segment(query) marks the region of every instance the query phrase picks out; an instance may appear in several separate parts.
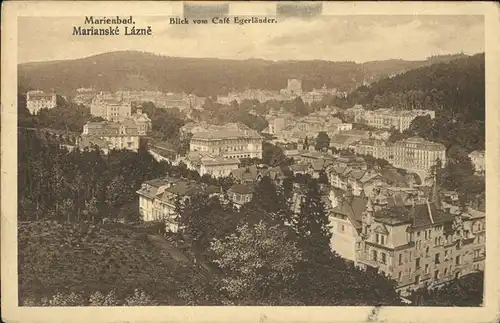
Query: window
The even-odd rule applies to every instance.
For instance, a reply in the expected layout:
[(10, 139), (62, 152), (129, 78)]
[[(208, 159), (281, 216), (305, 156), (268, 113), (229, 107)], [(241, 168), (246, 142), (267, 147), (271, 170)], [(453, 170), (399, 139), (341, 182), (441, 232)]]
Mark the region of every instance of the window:
[(455, 279), (459, 279), (460, 277), (460, 271), (457, 271), (455, 274)]
[(401, 281), (402, 276), (402, 272), (400, 271), (398, 274), (398, 280)]
[(427, 263), (425, 266), (425, 274), (428, 274), (429, 272), (429, 266)]
[(425, 254), (427, 258), (429, 255), (429, 247), (426, 247)]
[(440, 264), (440, 255), (441, 254), (437, 253), (435, 255), (435, 264)]
[(386, 254), (387, 253), (381, 253), (381, 261), (384, 265), (385, 264), (387, 263)]
[(439, 270), (436, 270), (434, 274), (434, 278), (435, 280), (439, 279)]
[(341, 232), (345, 232), (345, 227), (342, 223), (340, 226), (340, 230)]
[(415, 265), (416, 269), (419, 269), (420, 267), (420, 258), (416, 258), (415, 261)]
[(372, 259), (375, 261), (379, 260), (378, 259), (377, 255), (377, 251), (375, 250), (373, 250), (372, 253)]
[(444, 271), (444, 276), (447, 276), (448, 270), (448, 268), (445, 268)]
[(402, 254), (399, 254), (399, 265), (402, 265), (403, 263), (403, 259)]
[(416, 275), (415, 278), (415, 284), (419, 284), (420, 282), (420, 275)]
[(445, 250), (444, 255), (445, 259), (449, 258), (448, 257), (448, 250)]
[(460, 256), (456, 256), (455, 261), (456, 259), (456, 265), (460, 265)]

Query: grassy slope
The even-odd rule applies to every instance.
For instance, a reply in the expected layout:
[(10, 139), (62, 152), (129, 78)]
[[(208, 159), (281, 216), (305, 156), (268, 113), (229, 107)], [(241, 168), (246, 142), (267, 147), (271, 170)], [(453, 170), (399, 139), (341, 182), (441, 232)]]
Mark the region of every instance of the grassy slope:
[(83, 224), (59, 224), (48, 222), (19, 223), (19, 276), (20, 298), (49, 296), (59, 292), (82, 292), (87, 295), (98, 290), (105, 293), (115, 289), (118, 299), (132, 293), (135, 288), (140, 288), (146, 291), (161, 303), (174, 305), (183, 303), (177, 296), (181, 288), (181, 284), (188, 287), (190, 278), (197, 274), (189, 263), (179, 263), (171, 257), (167, 249), (152, 241), (147, 234), (123, 225), (91, 226)]

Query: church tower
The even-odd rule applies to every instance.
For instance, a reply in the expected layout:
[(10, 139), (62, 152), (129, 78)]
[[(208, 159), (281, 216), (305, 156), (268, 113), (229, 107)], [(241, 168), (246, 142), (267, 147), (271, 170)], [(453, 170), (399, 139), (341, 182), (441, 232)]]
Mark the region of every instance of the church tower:
[(371, 226), (373, 222), (374, 210), (372, 202), (370, 198), (369, 197), (366, 206), (366, 211), (363, 213), (362, 218), (362, 236), (363, 236), (365, 240), (370, 235), (371, 231)]

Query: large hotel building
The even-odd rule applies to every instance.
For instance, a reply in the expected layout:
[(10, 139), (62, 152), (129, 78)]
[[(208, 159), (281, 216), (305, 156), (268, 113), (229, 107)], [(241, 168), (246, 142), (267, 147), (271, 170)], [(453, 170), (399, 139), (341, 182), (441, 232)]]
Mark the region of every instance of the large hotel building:
[(425, 286), (430, 287), (437, 286), (470, 273), (484, 270), (485, 262), (485, 213), (470, 208), (463, 211), (455, 210), (439, 202), (439, 198), (428, 198), (425, 202), (415, 201), (409, 205), (397, 198), (390, 198), (378, 195), (376, 190), (371, 198), (355, 197), (334, 203), (330, 212), (330, 221), (333, 233), (331, 244), (332, 250), (361, 267), (374, 267), (397, 281), (397, 289), (403, 295), (408, 295), (411, 291)]
[(438, 158), (441, 162), (443, 168), (446, 162), (446, 147), (439, 143), (430, 142), (418, 137), (412, 137), (397, 142), (393, 144), (381, 140), (367, 139), (359, 141), (355, 147), (355, 152), (359, 154), (371, 155), (376, 158), (384, 159), (390, 162), (393, 166), (422, 174), (426, 177), (431, 169), (436, 163)]
[(355, 114), (355, 121), (373, 127), (383, 129), (389, 129), (393, 128), (401, 132), (409, 128), (412, 121), (419, 116), (430, 116), (433, 120), (435, 117), (435, 111), (429, 110), (401, 110), (401, 111), (390, 109), (379, 109), (374, 111), (361, 109), (362, 111)]
[(96, 117), (100, 117), (109, 121), (116, 122), (120, 122), (127, 118), (131, 116), (131, 103), (108, 96), (101, 93), (95, 97), (90, 105), (91, 114)]
[(36, 115), (41, 109), (51, 109), (56, 107), (57, 97), (55, 93), (45, 93), (39, 90), (34, 91), (27, 91), (27, 108), (31, 114)]
[(262, 148), (263, 138), (255, 131), (241, 124), (229, 124), (224, 126), (215, 126), (211, 125), (203, 127), (193, 126), (189, 125), (190, 129), (181, 129), (181, 131), (192, 133), (190, 144), (190, 151), (204, 153), (208, 155), (219, 156), (225, 158), (262, 158)]

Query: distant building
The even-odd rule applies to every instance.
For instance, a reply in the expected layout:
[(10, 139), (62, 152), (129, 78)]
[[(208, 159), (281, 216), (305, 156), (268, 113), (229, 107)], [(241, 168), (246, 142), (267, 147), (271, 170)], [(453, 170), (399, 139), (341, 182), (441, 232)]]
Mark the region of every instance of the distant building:
[(477, 150), (472, 152), (468, 155), (473, 165), (474, 169), (476, 175), (484, 175), (485, 173), (485, 151), (479, 151)]
[(90, 105), (92, 101), (95, 97), (97, 93), (95, 89), (93, 88), (79, 88), (76, 90), (76, 94), (72, 101), (77, 104), (87, 105), (86, 106)]
[(444, 145), (439, 143), (430, 142), (418, 137), (413, 137), (396, 142), (393, 146), (392, 156), (389, 160), (395, 167), (413, 171), (419, 171), (423, 173), (427, 173), (432, 169), (430, 168), (435, 165), (438, 158), (444, 168), (446, 161), (446, 149)]
[(57, 107), (57, 95), (54, 93), (44, 93), (43, 91), (38, 90), (34, 91), (27, 91), (27, 108), (32, 115), (37, 115), (40, 110), (45, 109), (51, 109)]
[(152, 130), (152, 122), (150, 118), (149, 118), (147, 114), (142, 112), (142, 109), (137, 109), (135, 114), (132, 115), (131, 118), (138, 127), (138, 131), (140, 135), (145, 135)]
[(240, 163), (239, 159), (226, 158), (218, 156), (214, 156), (207, 153), (194, 152), (190, 152), (185, 156), (179, 158), (179, 162), (183, 162), (190, 170), (195, 170), (202, 176), (206, 174), (211, 176), (215, 178), (225, 177), (229, 176), (231, 172), (239, 167)]
[(168, 177), (145, 181), (137, 192), (139, 196), (139, 210), (141, 217), (144, 221), (156, 221), (165, 223), (167, 231), (173, 232), (177, 232), (180, 228), (176, 218), (177, 214), (176, 209), (176, 205), (177, 201), (184, 202), (191, 196), (195, 194), (202, 194), (210, 197), (215, 196), (220, 196), (220, 188), (204, 184), (178, 178)]
[(428, 116), (434, 119), (435, 117), (435, 111), (429, 110), (404, 110), (382, 109), (376, 110), (363, 110), (361, 113), (355, 114), (355, 121), (372, 127), (384, 129), (395, 129), (401, 132), (409, 128), (412, 121), (419, 116)]
[(287, 84), (287, 89), (290, 94), (300, 96), (302, 93), (302, 84), (301, 80), (297, 79), (288, 79)]
[(235, 207), (240, 208), (245, 204), (250, 202), (252, 200), (253, 194), (253, 186), (251, 185), (241, 184), (237, 183), (232, 186), (228, 191), (228, 197)]
[(124, 101), (121, 99), (110, 98), (102, 93), (95, 97), (92, 101), (90, 105), (90, 111), (93, 116), (100, 117), (106, 120), (114, 122), (120, 122), (127, 118), (131, 117), (131, 103)]
[(98, 122), (88, 122), (84, 125), (82, 134), (79, 140), (79, 147), (82, 149), (86, 147), (91, 148), (96, 145), (103, 149), (110, 150), (114, 149), (118, 150), (125, 149), (135, 151), (139, 150), (140, 136), (137, 125), (132, 120), (128, 119), (120, 123), (115, 123), (106, 121)]
[(235, 124), (223, 126), (213, 126), (199, 129), (192, 132), (192, 136), (190, 142), (190, 152), (199, 152), (215, 156), (237, 159), (246, 158), (262, 158), (262, 148), (263, 138), (256, 131), (242, 125)]
[(285, 176), (282, 170), (279, 166), (273, 167), (269, 167), (265, 165), (253, 165), (246, 167), (241, 167), (232, 171), (231, 172), (230, 177), (232, 177), (236, 183), (248, 185), (254, 185), (260, 181), (263, 177), (268, 176), (276, 185), (280, 186), (285, 178)]

